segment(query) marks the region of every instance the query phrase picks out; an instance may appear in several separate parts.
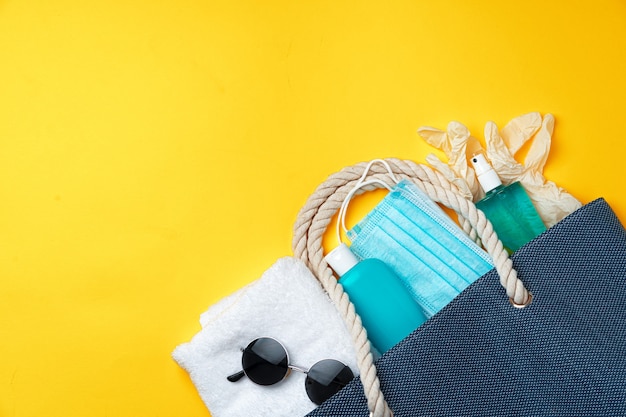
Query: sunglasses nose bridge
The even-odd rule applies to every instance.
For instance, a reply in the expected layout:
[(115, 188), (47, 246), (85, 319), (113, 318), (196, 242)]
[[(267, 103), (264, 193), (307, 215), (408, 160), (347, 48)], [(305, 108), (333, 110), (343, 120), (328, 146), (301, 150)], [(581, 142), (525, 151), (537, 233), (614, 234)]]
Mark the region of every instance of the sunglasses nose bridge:
[(306, 374), (308, 374), (309, 370), (309, 369), (294, 365), (289, 365), (290, 370)]

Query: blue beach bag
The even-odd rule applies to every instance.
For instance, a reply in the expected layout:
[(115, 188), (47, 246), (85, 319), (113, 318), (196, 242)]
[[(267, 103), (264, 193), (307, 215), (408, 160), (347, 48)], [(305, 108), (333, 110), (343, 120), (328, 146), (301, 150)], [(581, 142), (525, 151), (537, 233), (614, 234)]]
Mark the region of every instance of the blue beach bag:
[[(429, 167), (398, 159), (387, 159), (395, 174), (412, 181), (437, 202), (452, 209), (471, 225), (497, 266), (473, 283), (449, 304), (375, 362), (371, 356), (369, 342), (353, 306), (323, 259), (322, 235), (347, 194), (362, 175), (365, 164), (350, 166), (331, 176), (314, 192), (299, 214), (294, 230), (293, 253), (305, 262), (319, 280), (339, 310), (352, 334), (358, 358), (360, 375), (333, 397), (310, 413), (311, 417), (392, 416), (626, 416), (626, 231), (605, 200), (599, 199), (585, 205), (508, 257), (490, 224), (471, 202), (462, 199), (455, 186)], [(373, 167), (368, 177), (388, 181), (384, 168)]]

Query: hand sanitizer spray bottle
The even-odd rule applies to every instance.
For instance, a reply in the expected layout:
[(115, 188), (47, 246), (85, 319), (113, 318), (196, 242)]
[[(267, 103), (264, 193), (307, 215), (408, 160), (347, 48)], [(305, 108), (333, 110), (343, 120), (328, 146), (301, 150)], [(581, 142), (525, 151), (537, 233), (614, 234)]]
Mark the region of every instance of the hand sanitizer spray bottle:
[(515, 182), (507, 186), (503, 185), (498, 175), (485, 157), (481, 147), (477, 144), (479, 149), (469, 158), (474, 168), (479, 182), (486, 195), (476, 205), (489, 219), (506, 250), (512, 253), (541, 233), (546, 230), (545, 226), (525, 190), (519, 182)]
[(386, 264), (377, 259), (366, 259), (359, 261), (346, 244), (342, 243), (325, 257), (329, 265), (340, 277), (339, 281), (352, 302), (367, 332), (369, 340), (377, 351), (382, 354), (398, 343), (424, 322), (426, 318), (421, 309), (400, 280)]

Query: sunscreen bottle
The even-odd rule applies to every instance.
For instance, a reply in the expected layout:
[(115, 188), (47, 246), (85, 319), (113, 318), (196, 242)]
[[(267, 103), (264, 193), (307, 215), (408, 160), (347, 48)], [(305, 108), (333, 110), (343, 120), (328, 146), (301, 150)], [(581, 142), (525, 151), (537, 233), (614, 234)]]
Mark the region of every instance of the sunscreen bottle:
[(422, 310), (412, 297), (401, 281), (387, 265), (378, 259), (366, 259), (359, 261), (346, 244), (342, 243), (324, 258), (331, 267), (340, 277), (339, 281), (355, 307), (356, 312), (360, 317), (369, 339), (376, 350), (382, 354), (398, 343), (424, 322), (426, 318)]

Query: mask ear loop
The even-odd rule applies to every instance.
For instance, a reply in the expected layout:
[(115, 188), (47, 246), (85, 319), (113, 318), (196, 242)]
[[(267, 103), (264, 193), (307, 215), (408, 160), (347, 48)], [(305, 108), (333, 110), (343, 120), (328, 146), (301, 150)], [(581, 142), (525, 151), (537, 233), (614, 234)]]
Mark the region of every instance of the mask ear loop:
[(380, 185), (392, 192), (392, 188), (382, 180), (374, 178), (369, 180), (366, 180), (368, 174), (371, 168), (374, 163), (381, 163), (386, 169), (389, 176), (396, 185), (399, 182), (388, 163), (384, 160), (380, 159), (374, 159), (367, 164), (362, 175), (356, 183), (354, 187), (350, 190), (344, 199), (338, 213), (336, 228), (337, 239), (339, 243), (342, 243), (341, 232), (347, 233), (346, 218), (347, 209), (352, 198), (357, 191), (366, 186), (376, 184)]

